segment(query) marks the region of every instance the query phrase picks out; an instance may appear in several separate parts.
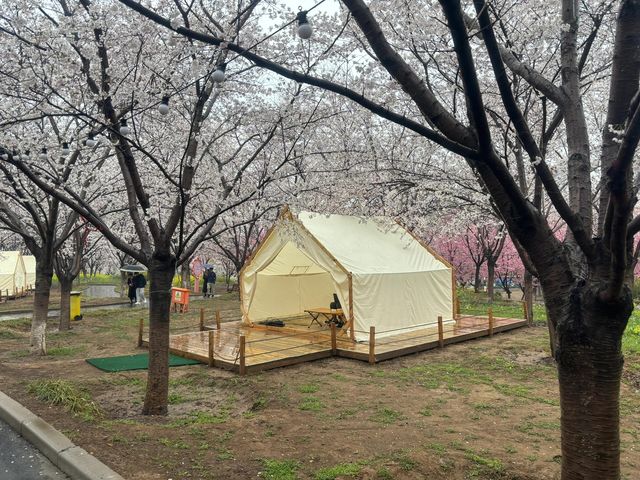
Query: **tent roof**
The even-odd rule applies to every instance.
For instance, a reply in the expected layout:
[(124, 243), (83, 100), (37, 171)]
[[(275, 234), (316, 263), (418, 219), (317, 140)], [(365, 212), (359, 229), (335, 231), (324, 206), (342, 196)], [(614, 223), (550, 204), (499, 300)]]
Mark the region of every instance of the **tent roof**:
[(420, 243), (401, 225), (388, 217), (363, 217), (340, 215), (328, 215), (309, 212), (299, 212), (297, 218), (309, 232), (346, 270), (356, 274), (370, 274), (431, 271), (448, 269), (451, 267), (437, 258)]
[(2, 251), (0, 254), (0, 274), (9, 274), (13, 275), (15, 272), (21, 255), (20, 251)]
[(25, 267), (26, 271), (34, 271), (35, 273), (36, 265), (36, 260), (35, 256), (31, 255), (23, 255), (23, 260)]

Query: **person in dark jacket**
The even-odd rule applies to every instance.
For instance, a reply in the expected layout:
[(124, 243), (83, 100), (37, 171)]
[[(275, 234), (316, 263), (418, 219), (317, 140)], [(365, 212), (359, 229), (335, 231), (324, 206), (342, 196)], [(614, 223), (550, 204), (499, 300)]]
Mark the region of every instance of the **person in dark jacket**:
[(133, 278), (133, 282), (136, 289), (136, 297), (137, 299), (136, 304), (146, 304), (147, 302), (145, 296), (144, 291), (146, 284), (146, 278), (141, 273), (137, 272)]
[(207, 270), (205, 275), (206, 289), (206, 295), (204, 296), (214, 297), (215, 289), (216, 278), (216, 274), (212, 268)]
[(128, 296), (130, 303), (131, 307), (136, 301), (136, 288), (134, 284), (133, 277), (133, 275), (130, 271), (127, 276)]

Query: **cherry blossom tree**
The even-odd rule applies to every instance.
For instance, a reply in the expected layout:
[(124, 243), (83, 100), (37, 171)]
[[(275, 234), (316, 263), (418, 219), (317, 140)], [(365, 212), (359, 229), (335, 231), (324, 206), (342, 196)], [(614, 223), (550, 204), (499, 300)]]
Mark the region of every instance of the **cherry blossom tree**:
[[(63, 205), (55, 198), (32, 187), (28, 179), (16, 169), (1, 162), (0, 167), (6, 181), (0, 188), (0, 223), (3, 228), (20, 236), (29, 251), (36, 259), (36, 273), (31, 331), (31, 344), (33, 352), (40, 355), (46, 355), (46, 332), (49, 302), (55, 257), (74, 230), (77, 218), (77, 214)], [(71, 176), (71, 168), (67, 167), (60, 174), (64, 182)], [(70, 164), (75, 161), (72, 156)]]
[[(619, 390), (622, 367), (621, 337), (633, 307), (630, 288), (632, 239), (640, 229), (640, 219), (632, 216), (635, 200), (633, 162), (640, 134), (640, 96), (638, 92), (640, 68), (640, 1), (622, 0), (614, 16), (607, 14), (613, 2), (597, 2), (594, 6), (572, 0), (549, 3), (526, 2), (498, 4), (477, 0), (463, 6), (458, 0), (440, 0), (440, 10), (435, 10), (435, 2), (375, 2), (368, 6), (363, 0), (343, 0), (342, 4), (352, 20), (349, 32), (361, 47), (361, 58), (371, 59), (360, 82), (336, 82), (319, 70), (304, 72), (262, 47), (258, 52), (247, 44), (229, 43), (215, 32), (174, 21), (134, 0), (119, 1), (173, 32), (209, 45), (225, 44), (229, 50), (261, 67), (290, 79), (338, 94), (383, 118), (404, 127), (464, 159), (488, 193), (529, 270), (535, 272), (542, 284), (550, 325), (556, 332), (556, 357), (560, 386), (562, 437), (562, 479), (620, 479)], [(530, 166), (555, 209), (566, 224), (568, 235), (562, 242), (556, 238), (539, 204), (530, 200), (499, 153), (500, 139), (492, 128), (487, 108), (497, 109), (511, 123)], [(523, 114), (522, 105), (511, 89), (514, 77), (522, 79), (540, 92), (556, 111), (566, 149), (551, 157), (538, 140), (541, 128)], [(592, 182), (592, 149), (599, 147), (600, 159), (594, 166), (600, 178), (596, 190)], [(600, 110), (590, 109), (590, 98), (607, 105), (606, 120), (599, 122)], [(550, 62), (560, 66), (560, 75), (549, 78), (541, 67)], [(418, 62), (428, 50), (439, 63)], [(558, 181), (560, 173), (566, 177), (566, 197)], [(385, 89), (381, 96), (374, 95), (376, 83)], [(594, 219), (593, 196), (598, 195), (597, 215)], [(589, 60), (590, 72), (581, 71), (581, 65)], [(611, 28), (596, 28), (596, 19)], [(602, 142), (592, 141), (600, 129)], [(584, 42), (592, 33), (597, 42)]]
[(75, 228), (73, 234), (61, 248), (57, 250), (54, 259), (54, 269), (60, 285), (60, 307), (59, 330), (68, 330), (70, 327), (70, 295), (72, 288), (73, 281), (77, 278), (81, 270), (83, 257), (91, 252), (98, 244), (100, 237), (94, 238), (89, 242), (89, 237), (91, 232), (88, 228)]
[(511, 290), (514, 285), (518, 285), (523, 292), (523, 300), (524, 298), (524, 278), (525, 270), (518, 253), (510, 238), (505, 237), (504, 245), (495, 266), (495, 272), (497, 280), (507, 295), (507, 299), (511, 299), (512, 292)]
[[(14, 71), (15, 80), (37, 86), (31, 94), (36, 98), (11, 111), (10, 123), (27, 126), (35, 119), (58, 117), (67, 122), (63, 142), (46, 129), (40, 134), (41, 155), (27, 157), (9, 150), (3, 160), (7, 167), (16, 169), (43, 192), (68, 206), (93, 226), (114, 246), (150, 269), (150, 365), (143, 413), (164, 414), (167, 410), (170, 287), (177, 266), (189, 260), (202, 242), (216, 235), (219, 218), (279, 182), (285, 187), (271, 190), (270, 199), (281, 204), (296, 190), (294, 179), (305, 172), (295, 153), (302, 134), (323, 114), (313, 97), (298, 113), (291, 111), (302, 91), (301, 84), (275, 88), (273, 82), (248, 64), (224, 71), (230, 52), (225, 46), (207, 49), (195, 48), (194, 40), (167, 36), (163, 29), (125, 16), (126, 9), (113, 3), (94, 4), (86, 0), (56, 3), (28, 14), (29, 23), (20, 17), (26, 13), (20, 1), (12, 5), (14, 35), (6, 41), (25, 64), (45, 65), (50, 68), (24, 68)], [(252, 7), (239, 12), (234, 8), (223, 12), (234, 19), (225, 33), (233, 41), (252, 14)], [(110, 185), (97, 200), (83, 197), (76, 186), (85, 184)], [(75, 150), (73, 156), (61, 155), (58, 163), (51, 164), (51, 152), (66, 150), (69, 142)], [(251, 89), (253, 96), (240, 97), (234, 94), (235, 88)], [(77, 177), (72, 183), (59, 175), (68, 169)], [(122, 226), (120, 212), (128, 212), (129, 221)], [(189, 23), (188, 11), (180, 13), (181, 22)], [(233, 227), (232, 220), (220, 229)]]

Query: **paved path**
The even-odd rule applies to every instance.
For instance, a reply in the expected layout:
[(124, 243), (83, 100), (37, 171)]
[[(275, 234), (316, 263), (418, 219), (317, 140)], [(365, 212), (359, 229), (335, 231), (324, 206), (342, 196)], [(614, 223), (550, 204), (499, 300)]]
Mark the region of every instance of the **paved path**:
[(69, 478), (66, 475), (57, 469), (49, 460), (4, 422), (0, 421), (0, 479), (5, 480), (65, 480)]

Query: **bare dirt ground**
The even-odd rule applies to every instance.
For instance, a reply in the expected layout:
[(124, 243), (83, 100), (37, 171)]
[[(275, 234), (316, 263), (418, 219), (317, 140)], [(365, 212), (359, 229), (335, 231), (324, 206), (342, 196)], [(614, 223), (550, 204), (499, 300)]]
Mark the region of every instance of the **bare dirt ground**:
[[(528, 328), (372, 365), (346, 359), (333, 358), (242, 377), (202, 365), (171, 368), (170, 409), (168, 417), (145, 417), (140, 414), (147, 372), (102, 373), (85, 362), (84, 358), (135, 353), (136, 326), (145, 309), (91, 312), (69, 332), (49, 333), (50, 357), (33, 359), (28, 352), (28, 321), (0, 324), (0, 388), (26, 405), (129, 480), (238, 479), (262, 478), (279, 480), (356, 478), (361, 479), (443, 479), (526, 480), (559, 478), (559, 415), (557, 383), (554, 367), (547, 354), (546, 327)], [(639, 356), (627, 356), (622, 395), (622, 464), (624, 479), (636, 478), (640, 463), (640, 392), (638, 382)], [(73, 415), (61, 406), (47, 404), (28, 391), (31, 383), (40, 379), (66, 380), (88, 393), (101, 412), (92, 416)], [(212, 318), (214, 307), (223, 310), (223, 319), (237, 318), (238, 302), (233, 294), (196, 303), (191, 313), (172, 317), (175, 330), (196, 328), (199, 306), (206, 306), (207, 318)]]

